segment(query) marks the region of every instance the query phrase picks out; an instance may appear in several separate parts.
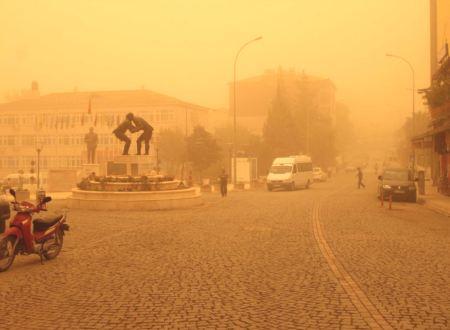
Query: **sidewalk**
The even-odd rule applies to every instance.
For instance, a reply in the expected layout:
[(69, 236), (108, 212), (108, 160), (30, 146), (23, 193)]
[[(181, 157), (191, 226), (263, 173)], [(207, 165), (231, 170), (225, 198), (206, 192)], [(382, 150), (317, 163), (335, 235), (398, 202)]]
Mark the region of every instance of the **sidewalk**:
[(444, 215), (450, 218), (450, 196), (446, 196), (441, 194), (437, 192), (437, 187), (431, 186), (431, 182), (427, 181), (425, 189), (426, 195), (419, 195), (419, 203), (423, 204), (426, 207), (434, 211)]
[(71, 196), (72, 194), (72, 192), (54, 192), (52, 193), (48, 193), (48, 195), (52, 197), (53, 200), (65, 200)]
[[(51, 193), (47, 193), (47, 195), (52, 197), (53, 200), (67, 200), (72, 194), (72, 192), (55, 192)], [(6, 200), (10, 202), (14, 200), (14, 198), (9, 194), (0, 194), (0, 199), (2, 199)], [(33, 195), (30, 199), (31, 203), (35, 201), (35, 197)]]

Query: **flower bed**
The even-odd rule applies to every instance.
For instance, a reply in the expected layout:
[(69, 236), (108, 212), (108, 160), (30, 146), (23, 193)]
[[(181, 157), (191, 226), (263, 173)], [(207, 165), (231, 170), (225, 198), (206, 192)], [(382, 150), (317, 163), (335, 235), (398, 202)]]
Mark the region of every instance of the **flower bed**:
[(129, 191), (147, 191), (170, 190), (178, 189), (184, 187), (181, 182), (170, 176), (165, 176), (159, 175), (157, 176), (128, 177), (122, 176), (118, 176), (88, 177), (82, 180), (77, 186), (80, 190), (97, 191), (120, 191), (124, 192)]

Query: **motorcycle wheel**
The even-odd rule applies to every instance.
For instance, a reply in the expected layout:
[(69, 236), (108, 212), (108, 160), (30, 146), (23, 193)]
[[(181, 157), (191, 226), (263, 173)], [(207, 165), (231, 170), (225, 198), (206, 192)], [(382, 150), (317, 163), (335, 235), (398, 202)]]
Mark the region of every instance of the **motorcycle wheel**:
[(62, 230), (61, 230), (56, 233), (54, 238), (49, 240), (44, 243), (44, 249), (43, 256), (48, 260), (50, 260), (56, 258), (59, 254), (62, 248), (63, 244), (63, 234)]
[(3, 272), (9, 269), (13, 262), (15, 258), (15, 248), (16, 238), (12, 237), (4, 237), (0, 242), (0, 272)]

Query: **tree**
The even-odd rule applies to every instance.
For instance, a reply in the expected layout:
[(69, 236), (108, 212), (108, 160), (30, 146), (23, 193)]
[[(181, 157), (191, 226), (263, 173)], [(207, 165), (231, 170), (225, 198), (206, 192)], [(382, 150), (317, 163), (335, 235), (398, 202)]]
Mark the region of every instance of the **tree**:
[[(407, 117), (404, 123), (401, 128), (397, 131), (396, 135), (397, 147), (397, 151), (399, 158), (400, 162), (405, 165), (409, 164), (409, 160), (412, 153), (412, 117)], [(415, 113), (415, 136), (425, 133), (428, 129), (430, 118), (428, 113), (423, 111)]]
[(355, 137), (355, 133), (354, 126), (349, 117), (350, 112), (347, 106), (337, 101), (336, 106), (336, 117), (335, 136), (336, 142), (335, 142), (337, 153), (343, 153), (345, 152), (354, 145)]
[(266, 144), (266, 152), (274, 156), (299, 154), (299, 131), (288, 104), (283, 87), (282, 74), (280, 70), (278, 78), (278, 83), (276, 95), (269, 110), (267, 120), (264, 127), (263, 132), (264, 143)]
[(186, 160), (186, 142), (184, 134), (179, 130), (173, 130), (167, 129), (161, 131), (159, 135), (159, 158), (162, 164), (166, 169), (168, 173), (175, 174), (180, 167)]
[(292, 101), (292, 110), (294, 119), (298, 128), (300, 140), (299, 143), (301, 150), (306, 153), (311, 155), (311, 150), (313, 146), (312, 135), (313, 130), (312, 127), (317, 116), (316, 108), (314, 104), (314, 99), (316, 95), (316, 92), (305, 75), (296, 83), (297, 90)]
[(187, 159), (192, 162), (193, 167), (195, 171), (199, 171), (200, 176), (204, 170), (205, 170), (219, 160), (220, 147), (218, 145), (216, 141), (210, 133), (206, 131), (202, 126), (195, 127), (193, 132), (186, 140)]
[[(241, 126), (237, 126), (236, 134), (237, 140), (237, 157), (256, 157), (258, 160), (258, 172), (261, 168), (261, 173), (265, 173), (265, 169), (259, 165), (264, 163), (263, 144), (262, 137), (251, 132), (246, 128)], [(231, 165), (233, 133), (233, 126), (229, 124), (216, 129), (214, 136), (219, 145), (221, 150), (220, 157), (220, 166), (230, 172), (231, 172)]]

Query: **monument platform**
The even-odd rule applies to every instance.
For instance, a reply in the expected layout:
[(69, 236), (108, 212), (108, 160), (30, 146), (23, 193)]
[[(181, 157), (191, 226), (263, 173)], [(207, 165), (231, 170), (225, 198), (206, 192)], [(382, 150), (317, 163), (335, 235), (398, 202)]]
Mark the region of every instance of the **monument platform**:
[(90, 191), (76, 188), (72, 190), (72, 196), (68, 198), (69, 203), (69, 207), (78, 209), (101, 210), (126, 210), (141, 211), (160, 210), (186, 208), (197, 206), (202, 204), (201, 193), (195, 188), (189, 188), (172, 190), (150, 191), (129, 191), (125, 192), (111, 191)]
[(144, 175), (150, 173), (155, 166), (156, 168), (156, 158), (152, 155), (121, 155), (114, 158), (114, 161), (107, 162), (107, 175), (122, 175), (135, 176)]

